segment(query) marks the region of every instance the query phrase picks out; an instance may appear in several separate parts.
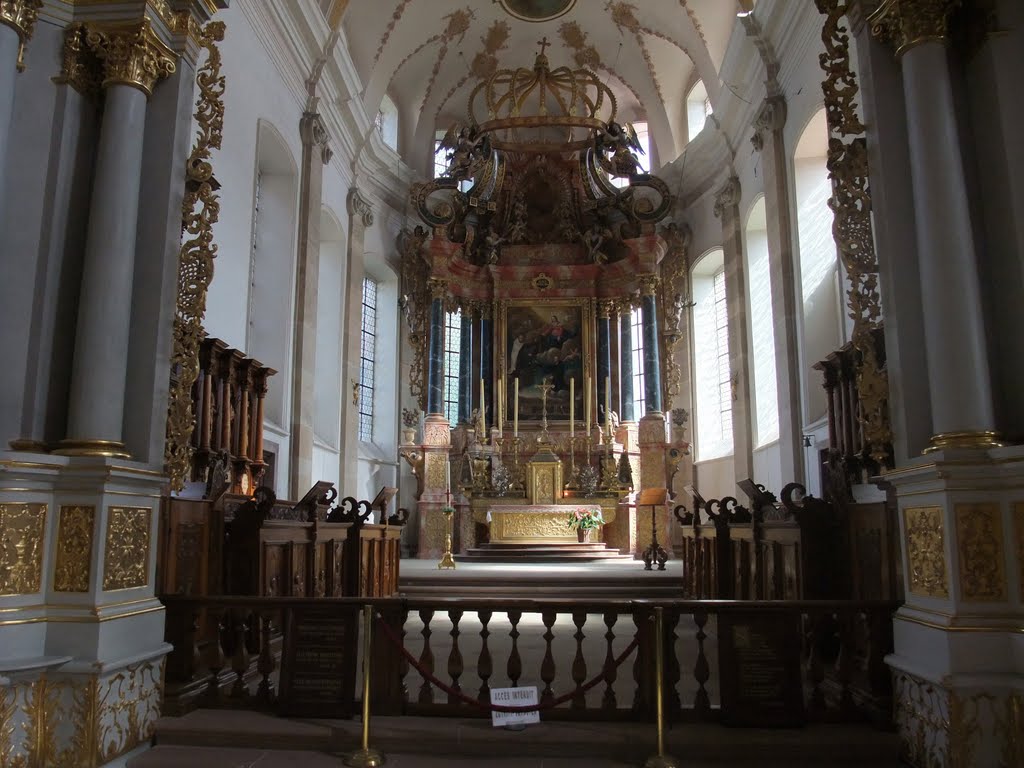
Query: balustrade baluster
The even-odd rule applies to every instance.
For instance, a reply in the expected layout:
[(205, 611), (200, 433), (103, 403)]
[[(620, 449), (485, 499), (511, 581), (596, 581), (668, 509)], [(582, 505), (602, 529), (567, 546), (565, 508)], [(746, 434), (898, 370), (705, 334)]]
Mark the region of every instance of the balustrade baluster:
[(576, 642), (576, 652), (572, 666), (572, 678), (576, 685), (571, 702), (571, 709), (586, 709), (585, 693), (582, 686), (587, 680), (587, 669), (585, 657), (583, 651), (583, 641), (585, 637), (583, 630), (588, 615), (582, 611), (573, 611), (572, 619), (577, 631), (573, 635)]
[[(464, 611), (455, 609), (447, 612), (452, 625), (450, 633), (452, 640), (452, 645), (448, 660), (448, 673), (451, 678), (451, 687), (456, 693), (461, 691), (459, 679), (464, 669), (463, 659), (459, 644), (460, 633), (459, 624)], [(459, 705), (459, 699), (452, 693), (448, 693), (448, 701), (449, 705)]]
[[(419, 667), (426, 672), (433, 674), (434, 670), (434, 657), (431, 646), (431, 638), (432, 632), (429, 626), (434, 614), (432, 609), (420, 609), (419, 616), (423, 626), (421, 633), (423, 640), (423, 647), (419, 659)], [(418, 693), (418, 703), (428, 705), (433, 703), (433, 686), (425, 678)]]
[(206, 648), (205, 665), (211, 674), (207, 687), (206, 696), (208, 706), (216, 706), (221, 702), (219, 674), (226, 664), (226, 658), (221, 640), (221, 635), (224, 630), (222, 620), (225, 609), (214, 607), (209, 610), (209, 623), (213, 630), (212, 637)]
[(613, 711), (617, 709), (617, 701), (613, 686), (617, 676), (617, 669), (615, 665), (615, 655), (613, 651), (613, 642), (615, 638), (615, 634), (613, 630), (618, 618), (618, 614), (614, 612), (606, 612), (603, 618), (607, 629), (604, 636), (606, 641), (606, 655), (603, 667), (603, 672), (606, 684), (602, 699), (602, 709), (606, 711)]
[(542, 620), (546, 630), (543, 636), (545, 642), (545, 652), (541, 667), (541, 678), (544, 683), (541, 699), (542, 704), (548, 703), (555, 697), (551, 684), (555, 677), (556, 669), (552, 649), (552, 641), (554, 636), (552, 628), (557, 616), (554, 611), (542, 611)]
[(667, 715), (679, 715), (681, 704), (678, 687), (681, 676), (680, 666), (676, 650), (677, 636), (676, 629), (680, 621), (680, 615), (677, 608), (665, 608), (664, 623), (666, 636), (664, 641), (665, 659), (664, 669), (665, 673), (665, 707)]
[(697, 627), (696, 639), (697, 643), (697, 658), (694, 669), (694, 677), (699, 686), (695, 696), (694, 708), (698, 719), (708, 719), (711, 712), (709, 696), (706, 688), (706, 684), (710, 676), (710, 671), (704, 647), (704, 642), (707, 636), (704, 630), (708, 620), (708, 614), (703, 611), (696, 611), (693, 615), (694, 622)]
[(815, 719), (825, 712), (826, 704), (822, 683), (824, 679), (824, 670), (821, 658), (821, 647), (824, 640), (824, 620), (821, 612), (810, 612), (807, 617), (810, 626), (809, 639), (807, 678), (811, 688), (808, 707), (810, 716)]
[(632, 669), (634, 681), (634, 691), (633, 710), (638, 712), (644, 708), (644, 687), (643, 670), (644, 658), (643, 646), (644, 638), (643, 623), (649, 619), (650, 615), (641, 610), (636, 610), (632, 616), (635, 627), (634, 637), (639, 641), (638, 651), (634, 656), (634, 661)]
[(270, 614), (259, 612), (256, 617), (260, 628), (259, 635), (260, 649), (257, 664), (257, 669), (261, 676), (257, 692), (257, 696), (261, 704), (269, 707), (274, 703), (275, 694), (271, 676), (276, 668), (276, 662), (271, 644), (273, 626)]
[(520, 678), (522, 673), (522, 664), (518, 646), (518, 639), (520, 635), (517, 627), (522, 615), (522, 611), (510, 611), (507, 613), (511, 626), (510, 632), (511, 646), (509, 658), (507, 665), (507, 674), (510, 680), (511, 687), (517, 687)]
[(837, 613), (840, 644), (837, 665), (837, 676), (840, 687), (840, 710), (845, 719), (852, 719), (856, 709), (851, 687), (851, 682), (855, 663), (856, 643), (853, 617), (850, 611), (844, 610)]
[(242, 608), (228, 613), (230, 626), (234, 639), (234, 644), (231, 661), (231, 667), (236, 677), (230, 693), (230, 698), (242, 700), (248, 698), (249, 693), (245, 683), (245, 676), (248, 671), (250, 657), (247, 645), (247, 614)]
[[(405, 654), (399, 654), (398, 668), (401, 694), (403, 705), (409, 701), (409, 692), (406, 680), (407, 678), (410, 666)], [(408, 609), (404, 609), (401, 613), (401, 622), (400, 635), (403, 647), (405, 646), (405, 640), (407, 632), (406, 627), (408, 621), (409, 613)]]
[(493, 670), (492, 659), (488, 644), (489, 631), (488, 624), (492, 617), (492, 611), (481, 609), (478, 613), (481, 624), (480, 634), (482, 645), (477, 665), (478, 674), (481, 680), (481, 685), (478, 695), (478, 701), (490, 704), (490, 690), (488, 682)]

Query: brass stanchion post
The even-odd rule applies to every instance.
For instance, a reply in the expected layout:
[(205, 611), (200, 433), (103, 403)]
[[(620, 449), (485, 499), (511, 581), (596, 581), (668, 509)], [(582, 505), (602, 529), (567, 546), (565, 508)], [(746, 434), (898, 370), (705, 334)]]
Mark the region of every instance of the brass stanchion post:
[(369, 747), (371, 657), (373, 610), (372, 605), (366, 605), (363, 612), (364, 624), (363, 663), (362, 722), (362, 745), (360, 749), (347, 755), (344, 759), (344, 764), (353, 768), (376, 768), (384, 764), (385, 758), (383, 754)]
[(648, 758), (643, 768), (679, 768), (679, 764), (674, 757), (665, 754), (664, 747), (664, 639), (663, 607), (655, 607), (655, 658), (656, 692), (657, 746), (657, 755)]
[(454, 510), (450, 507), (445, 507), (442, 511), (446, 519), (445, 550), (440, 561), (438, 563), (438, 569), (456, 569), (456, 564), (452, 555), (453, 522), (452, 522)]

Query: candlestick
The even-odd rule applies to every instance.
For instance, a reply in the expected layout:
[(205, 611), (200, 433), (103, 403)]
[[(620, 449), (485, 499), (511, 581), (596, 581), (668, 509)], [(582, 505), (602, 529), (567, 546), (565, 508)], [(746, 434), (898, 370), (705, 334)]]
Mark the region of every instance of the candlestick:
[(519, 413), (519, 379), (517, 376), (514, 381), (514, 437), (518, 439)]
[(448, 501), (450, 505), (451, 477), (451, 463), (447, 456), (446, 459), (446, 492), (448, 496)]
[(574, 437), (574, 378), (570, 378), (570, 398), (569, 409), (570, 431), (570, 438)]
[(480, 378), (480, 440), (482, 441), (486, 439), (486, 412), (485, 389), (485, 383), (484, 378)]

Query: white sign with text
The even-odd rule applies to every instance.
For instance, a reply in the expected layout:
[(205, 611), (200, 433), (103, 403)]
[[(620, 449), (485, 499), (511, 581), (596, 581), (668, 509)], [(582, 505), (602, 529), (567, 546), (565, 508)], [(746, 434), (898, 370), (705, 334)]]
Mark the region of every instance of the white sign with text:
[[(538, 702), (537, 687), (500, 688), (490, 689), (491, 705), (519, 707), (530, 706), (536, 706)], [(520, 724), (534, 724), (540, 722), (539, 711), (535, 709), (527, 712), (512, 712), (492, 711), (492, 726), (497, 727)]]

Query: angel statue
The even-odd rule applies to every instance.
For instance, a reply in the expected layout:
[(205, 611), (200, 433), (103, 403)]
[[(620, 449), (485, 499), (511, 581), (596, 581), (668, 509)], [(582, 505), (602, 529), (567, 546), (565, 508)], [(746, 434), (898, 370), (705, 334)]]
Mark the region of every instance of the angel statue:
[[(625, 127), (613, 121), (606, 124), (600, 131), (595, 139), (595, 147), (600, 154), (602, 167), (612, 176), (623, 177), (632, 177), (643, 171), (636, 153), (643, 155), (644, 151), (640, 144), (635, 130), (632, 125), (627, 123)], [(610, 157), (604, 157), (610, 153)]]
[(490, 138), (482, 133), (478, 126), (456, 123), (450, 127), (440, 143), (440, 147), (446, 151), (447, 170), (444, 176), (460, 181), (473, 178), (475, 174), (475, 166), (490, 154)]
[(605, 226), (599, 221), (596, 221), (583, 233), (582, 238), (583, 244), (587, 251), (589, 262), (596, 264), (601, 265), (608, 263), (608, 256), (603, 246), (611, 240), (613, 235), (610, 229)]

